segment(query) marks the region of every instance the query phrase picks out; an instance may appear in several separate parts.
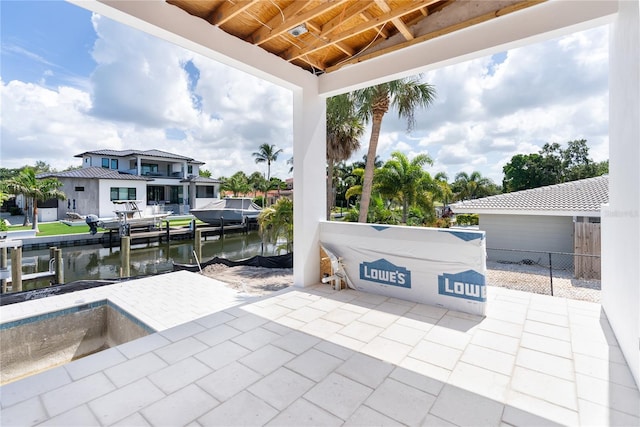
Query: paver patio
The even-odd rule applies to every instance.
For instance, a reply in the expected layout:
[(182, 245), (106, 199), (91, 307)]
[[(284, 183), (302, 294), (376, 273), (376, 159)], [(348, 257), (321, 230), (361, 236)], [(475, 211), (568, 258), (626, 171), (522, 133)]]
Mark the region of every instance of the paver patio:
[(2, 322), (83, 301), (108, 298), (162, 331), (7, 385), (0, 387), (1, 425), (30, 425), (392, 425), (640, 425), (640, 394), (599, 304), (490, 287), (486, 318), (473, 316), (436, 307), (349, 290), (334, 291), (327, 285), (288, 289), (264, 298), (250, 298), (233, 292), (216, 281), (193, 273), (181, 272), (3, 307)]

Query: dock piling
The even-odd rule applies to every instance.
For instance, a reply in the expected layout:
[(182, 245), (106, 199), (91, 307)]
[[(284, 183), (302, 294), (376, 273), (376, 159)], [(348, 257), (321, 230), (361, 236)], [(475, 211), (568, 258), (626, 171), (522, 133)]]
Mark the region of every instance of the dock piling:
[[(0, 270), (5, 273), (8, 269), (8, 251), (6, 247), (2, 247), (0, 250)], [(7, 293), (7, 281), (3, 274), (0, 280), (0, 293)]]
[(11, 251), (11, 261), (12, 269), (11, 267), (12, 287), (12, 292), (17, 292), (22, 291), (22, 247), (14, 247)]
[(202, 259), (202, 230), (200, 229), (196, 229), (195, 231), (194, 244), (194, 250), (196, 254), (198, 259)]
[(130, 244), (131, 236), (122, 236), (120, 241), (121, 271), (121, 277), (130, 277)]
[(63, 264), (62, 253), (62, 249), (54, 248), (54, 273), (55, 271), (54, 282), (56, 284), (60, 284), (64, 283)]

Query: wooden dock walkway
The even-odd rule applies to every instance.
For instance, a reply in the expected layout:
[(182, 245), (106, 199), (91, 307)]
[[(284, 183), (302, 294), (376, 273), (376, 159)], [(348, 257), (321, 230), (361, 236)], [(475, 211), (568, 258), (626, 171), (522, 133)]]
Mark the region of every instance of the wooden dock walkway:
[[(136, 229), (131, 230), (129, 237), (131, 238), (132, 243), (142, 241), (148, 242), (157, 240), (161, 242), (173, 240), (178, 240), (193, 239), (195, 235), (195, 229), (200, 230), (201, 234), (206, 242), (207, 236), (218, 235), (223, 235), (229, 232), (233, 233), (242, 232), (248, 232), (256, 224), (235, 224), (233, 225), (217, 226), (201, 225), (194, 228), (188, 226), (174, 227), (166, 227), (158, 230)], [(110, 230), (107, 234), (108, 238), (107, 243), (111, 246), (120, 240), (118, 230)]]
[[(23, 281), (35, 280), (43, 278), (51, 277), (55, 277), (55, 272), (46, 271), (44, 272), (39, 272), (26, 274), (22, 274), (21, 279)], [(6, 280), (7, 284), (11, 284), (13, 279), (9, 276)]]

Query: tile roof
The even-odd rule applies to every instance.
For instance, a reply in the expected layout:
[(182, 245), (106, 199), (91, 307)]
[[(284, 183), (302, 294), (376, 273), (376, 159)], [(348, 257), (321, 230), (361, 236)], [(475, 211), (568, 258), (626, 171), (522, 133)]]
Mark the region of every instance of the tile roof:
[(595, 213), (599, 213), (601, 205), (609, 202), (608, 187), (608, 175), (548, 186), (508, 193), (472, 200), (463, 201), (450, 205), (455, 213), (503, 213), (507, 214), (514, 213), (524, 214), (531, 213), (540, 214), (569, 215)]
[(123, 173), (115, 170), (99, 167), (86, 167), (88, 168), (83, 168), (60, 172), (55, 172), (39, 174), (37, 178), (74, 178), (97, 179), (131, 180), (142, 181), (150, 181), (153, 180), (147, 177)]
[(145, 156), (180, 160), (184, 160), (196, 164), (205, 164), (192, 158), (155, 149), (149, 150), (114, 150), (106, 149), (104, 150), (99, 150), (83, 152), (74, 156), (81, 158), (86, 155), (99, 155), (115, 157)]

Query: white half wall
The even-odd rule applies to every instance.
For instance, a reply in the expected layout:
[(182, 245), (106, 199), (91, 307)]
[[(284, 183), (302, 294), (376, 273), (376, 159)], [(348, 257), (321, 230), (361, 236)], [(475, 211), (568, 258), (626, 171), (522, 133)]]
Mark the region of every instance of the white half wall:
[(602, 305), (637, 384), (640, 385), (640, 196), (640, 91), (640, 14), (639, 1), (619, 1), (619, 13), (610, 30), (610, 63), (609, 86), (610, 93), (609, 142), (610, 171), (609, 176), (609, 205), (602, 208)]

